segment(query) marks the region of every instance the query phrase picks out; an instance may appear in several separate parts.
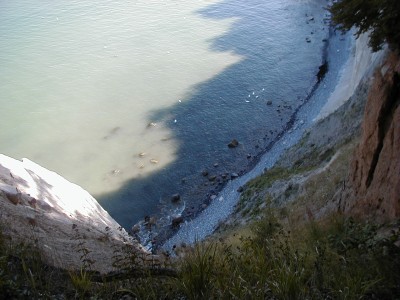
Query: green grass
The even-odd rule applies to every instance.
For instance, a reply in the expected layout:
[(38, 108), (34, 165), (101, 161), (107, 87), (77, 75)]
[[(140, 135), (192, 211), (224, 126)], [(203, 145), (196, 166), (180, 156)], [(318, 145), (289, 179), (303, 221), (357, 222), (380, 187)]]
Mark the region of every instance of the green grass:
[(256, 207), (248, 207), (249, 202), (254, 202), (251, 206), (260, 206), (265, 199), (259, 195), (265, 191), (265, 190), (272, 186), (273, 183), (279, 180), (283, 181), (288, 179), (293, 176), (307, 172), (311, 171), (314, 168), (306, 167), (307, 168), (302, 167), (289, 169), (280, 167), (275, 167), (268, 170), (263, 174), (251, 180), (245, 185), (245, 189), (241, 195), (237, 205), (236, 206), (236, 212), (241, 212), (243, 217), (251, 213), (254, 217), (259, 211), (253, 212), (251, 211), (258, 208)]
[(323, 223), (310, 223), (300, 228), (292, 229), (280, 223), (274, 211), (269, 210), (263, 219), (253, 224), (252, 233), (247, 237), (241, 237), (241, 244), (216, 243), (199, 245), (183, 260), (179, 279), (185, 284), (181, 294), (190, 299), (357, 299), (395, 299), (400, 296), (400, 275), (397, 270), (400, 266), (400, 251), (392, 242), (398, 238), (398, 234), (385, 237), (378, 236), (378, 227), (367, 223), (359, 222), (339, 216), (332, 217)]
[(34, 245), (26, 243), (19, 243), (15, 244), (7, 237), (3, 235), (0, 230), (0, 295), (6, 299), (46, 299), (57, 293), (57, 284), (63, 282), (66, 276), (66, 271), (60, 271), (45, 264), (43, 261), (40, 253)]
[(74, 272), (54, 269), (46, 265), (35, 250), (26, 246), (13, 247), (3, 235), (0, 239), (0, 292), (2, 296), (11, 299), (56, 299), (62, 297), (69, 299), (120, 299), (125, 296), (135, 299), (395, 299), (400, 297), (400, 250), (394, 243), (399, 237), (398, 224), (394, 225), (395, 230), (388, 235), (381, 235), (379, 226), (338, 215), (326, 219), (322, 222), (311, 222), (299, 227), (292, 227), (281, 223), (278, 211), (268, 208), (261, 219), (250, 226), (251, 230), (232, 240), (200, 243), (192, 248), (188, 247), (183, 258), (178, 259), (171, 267), (177, 272), (174, 276), (167, 274), (155, 275), (151, 272), (143, 271), (141, 276), (115, 277), (115, 280), (104, 280), (83, 269), (79, 272)]

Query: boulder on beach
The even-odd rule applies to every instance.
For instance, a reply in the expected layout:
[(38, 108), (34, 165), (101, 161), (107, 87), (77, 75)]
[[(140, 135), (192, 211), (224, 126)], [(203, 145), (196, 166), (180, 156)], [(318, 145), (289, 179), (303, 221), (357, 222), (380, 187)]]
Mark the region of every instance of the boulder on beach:
[(172, 227), (178, 227), (184, 220), (185, 219), (181, 216), (177, 217), (176, 217), (172, 219), (172, 224), (171, 222)]
[(231, 179), (235, 179), (236, 178), (240, 176), (236, 173), (231, 173)]
[(319, 83), (324, 77), (328, 70), (328, 62), (325, 61), (319, 68), (319, 70), (317, 74), (317, 79)]

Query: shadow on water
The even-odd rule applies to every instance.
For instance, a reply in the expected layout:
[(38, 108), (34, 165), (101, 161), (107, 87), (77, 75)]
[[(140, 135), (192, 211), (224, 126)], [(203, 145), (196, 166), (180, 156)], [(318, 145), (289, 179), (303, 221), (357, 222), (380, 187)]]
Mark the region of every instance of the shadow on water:
[[(210, 6), (196, 13), (205, 18), (217, 20), (235, 17), (235, 21), (228, 32), (210, 41), (210, 51), (222, 52), (229, 51), (242, 57), (241, 61), (229, 67), (214, 77), (192, 88), (191, 92), (182, 102), (168, 108), (156, 111), (149, 117), (149, 121), (162, 123), (170, 129), (174, 140), (179, 144), (176, 153), (176, 160), (163, 169), (146, 177), (132, 179), (116, 192), (97, 196), (104, 208), (123, 226), (128, 229), (139, 220), (160, 210), (160, 201), (168, 204), (172, 194), (179, 193), (186, 204), (185, 216), (194, 216), (201, 206), (209, 200), (209, 196), (221, 188), (232, 172), (240, 174), (246, 171), (252, 160), (271, 143), (287, 124), (296, 108), (301, 105), (310, 89), (316, 81), (315, 75), (321, 62), (322, 39), (326, 37), (328, 32), (324, 24), (321, 6), (315, 3), (284, 5), (279, 0), (277, 5), (264, 0), (257, 0), (245, 4), (240, 0), (227, 0)], [(231, 149), (226, 146), (234, 138), (241, 142), (237, 148)], [(306, 42), (306, 38), (312, 32), (312, 43)], [(204, 170), (208, 172), (207, 176), (201, 175)], [(315, 18), (308, 22), (310, 14)]]

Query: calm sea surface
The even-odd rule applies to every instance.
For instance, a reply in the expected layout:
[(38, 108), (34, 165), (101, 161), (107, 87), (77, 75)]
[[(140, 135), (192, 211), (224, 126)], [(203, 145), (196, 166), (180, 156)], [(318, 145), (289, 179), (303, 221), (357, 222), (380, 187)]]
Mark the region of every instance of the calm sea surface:
[[(324, 21), (326, 1), (264, 0), (182, 1), (178, 0), (60, 1), (13, 0), (0, 2), (0, 152), (18, 159), (26, 157), (82, 186), (95, 196), (117, 221), (128, 228), (146, 215), (184, 208), (170, 206), (169, 201), (172, 194), (180, 192), (185, 209), (195, 211), (206, 194), (221, 186), (200, 174), (205, 170), (216, 176), (246, 170), (253, 158), (272, 142), (286, 125), (295, 109), (301, 104), (316, 81), (316, 74), (323, 58), (324, 41), (328, 36), (328, 28)], [(234, 138), (240, 142), (239, 148), (229, 149), (226, 145)]]

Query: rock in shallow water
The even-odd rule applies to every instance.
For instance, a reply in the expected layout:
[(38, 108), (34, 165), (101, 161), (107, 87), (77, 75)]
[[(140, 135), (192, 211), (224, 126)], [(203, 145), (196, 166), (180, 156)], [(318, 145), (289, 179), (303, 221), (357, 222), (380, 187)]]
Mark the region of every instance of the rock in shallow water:
[(133, 226), (131, 230), (133, 234), (136, 234), (140, 232), (140, 225), (137, 224)]
[(179, 193), (175, 193), (177, 194), (172, 195), (171, 200), (171, 202), (176, 203), (180, 201), (181, 197)]
[(217, 177), (216, 175), (210, 175), (208, 178), (209, 181), (215, 181)]
[(236, 148), (239, 144), (239, 142), (235, 139), (233, 139), (228, 145), (229, 148)]

